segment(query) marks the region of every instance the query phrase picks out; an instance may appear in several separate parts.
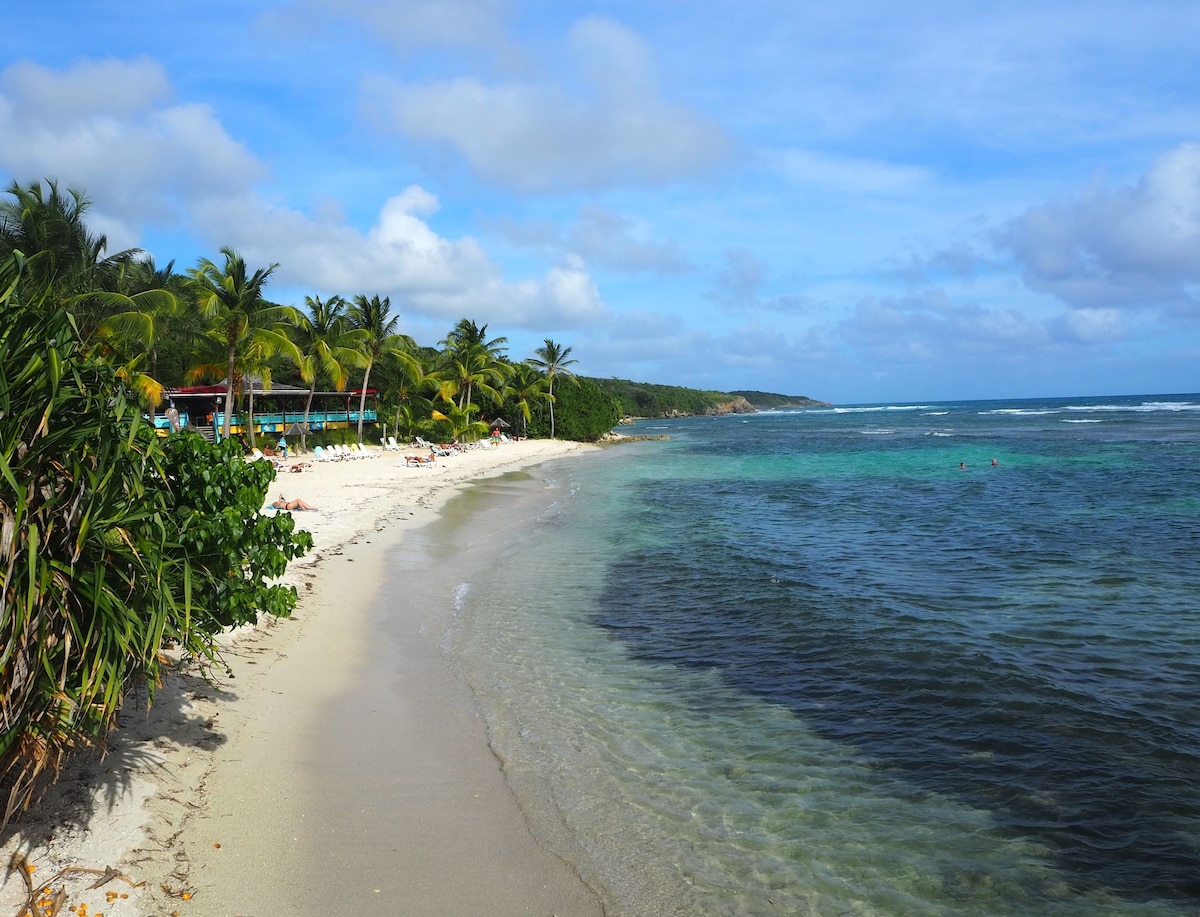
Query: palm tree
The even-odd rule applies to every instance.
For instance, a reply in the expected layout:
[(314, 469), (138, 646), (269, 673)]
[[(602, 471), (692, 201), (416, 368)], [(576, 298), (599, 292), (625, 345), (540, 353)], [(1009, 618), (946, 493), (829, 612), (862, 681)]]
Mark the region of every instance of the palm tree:
[(530, 365), (523, 363), (513, 365), (511, 377), (504, 390), (505, 400), (512, 399), (520, 414), (522, 423), (522, 437), (528, 434), (527, 426), (532, 414), (532, 404), (535, 399), (547, 397), (544, 384), (544, 378)]
[[(167, 299), (155, 300), (151, 310), (153, 324), (144, 340), (148, 351), (150, 372), (158, 379), (158, 344), (171, 338), (193, 338), (198, 326), (195, 313), (187, 308), (187, 277), (175, 272), (173, 259), (163, 268), (158, 268), (153, 257), (146, 254), (122, 266), (118, 279), (117, 291), (137, 301), (139, 295), (160, 291), (169, 293), (174, 301), (174, 306)], [(112, 315), (101, 324), (111, 325)]]
[(487, 324), (480, 326), (474, 321), (464, 317), (460, 320), (442, 343), (449, 349), (457, 351), (473, 349), (482, 349), (496, 357), (501, 357), (506, 349), (507, 337), (501, 336), (487, 340)]
[(181, 334), (181, 321), (186, 315), (185, 303), (179, 299), (171, 288), (180, 286), (178, 276), (173, 273), (173, 260), (163, 269), (157, 268), (151, 256), (123, 264), (118, 271), (116, 292), (99, 292), (85, 295), (110, 312), (100, 320), (96, 330), (97, 336), (120, 369), (118, 377), (128, 382), (139, 393), (153, 420), (164, 389), (158, 377), (158, 344), (164, 340)]
[(357, 434), (357, 441), (361, 446), (366, 395), (371, 370), (377, 361), (386, 354), (394, 355), (402, 361), (415, 361), (410, 352), (416, 345), (411, 338), (395, 331), (400, 317), (390, 315), (390, 298), (376, 295), (370, 298), (360, 294), (355, 297), (354, 303), (349, 312), (349, 318), (352, 325), (363, 332), (362, 352), (366, 358), (364, 376), (361, 390)]
[(436, 391), (438, 381), (435, 374), (430, 373), (425, 362), (418, 351), (411, 354), (412, 359), (402, 359), (396, 356), (388, 356), (380, 365), (382, 383), (379, 387), (383, 398), (390, 407), (394, 407), (393, 424), (396, 435), (400, 434), (401, 421), (405, 421), (405, 430), (412, 431), (416, 417), (429, 417), (433, 404), (429, 396)]
[(471, 414), (477, 409), (475, 405), (469, 404), (460, 407), (452, 403), (448, 403), (445, 411), (433, 410), (431, 416), (432, 420), (445, 422), (450, 427), (451, 437), (454, 441), (461, 441), (469, 434), (476, 437), (487, 434), (487, 426), (481, 422), (471, 420)]
[(307, 452), (306, 439), (312, 402), (320, 372), (325, 373), (331, 378), (335, 391), (345, 390), (348, 380), (348, 367), (366, 366), (363, 348), (366, 336), (362, 329), (352, 328), (345, 313), (349, 305), (341, 296), (333, 296), (324, 301), (317, 297), (308, 296), (304, 299), (309, 310), (307, 315), (301, 313), (294, 332), (302, 357), (300, 368), (301, 379), (309, 385), (301, 437), (301, 450)]
[(74, 188), (63, 194), (55, 181), (49, 180), (44, 188), (41, 182), (34, 182), (25, 188), (15, 181), (6, 189), (11, 198), (0, 202), (0, 259), (20, 251), (26, 258), (21, 284), (28, 300), (39, 298), (39, 291), (57, 305), (64, 305), (73, 298), (76, 313), (82, 313), (81, 330), (86, 337), (97, 322), (88, 312), (88, 300), (80, 295), (97, 290), (112, 290), (119, 267), (129, 262), (138, 252), (131, 249), (106, 257), (107, 239), (88, 230), (83, 218), (91, 203), (82, 191)]
[(511, 371), (510, 365), (503, 358), (507, 337), (487, 338), (487, 325), (479, 326), (473, 321), (463, 317), (443, 341), (443, 364), (438, 374), (441, 381), (441, 395), (445, 401), (453, 401), (459, 409), (477, 410), (473, 403), (477, 389), (498, 404), (501, 400), (499, 389)]
[(575, 373), (565, 367), (578, 363), (576, 359), (567, 359), (572, 351), (572, 346), (563, 347), (547, 337), (544, 341), (544, 346), (536, 349), (536, 357), (528, 358), (525, 362), (541, 370), (547, 382), (547, 392), (550, 408), (550, 437), (555, 439), (554, 400), (553, 390), (555, 378), (560, 375), (566, 378), (575, 379)]
[(269, 359), (282, 353), (299, 365), (302, 357), (287, 331), (298, 322), (299, 310), (269, 302), (263, 297), (263, 289), (278, 264), (260, 268), (250, 276), (243, 258), (231, 247), (223, 247), (224, 265), (202, 258), (189, 272), (199, 311), (209, 324), (205, 336), (209, 346), (209, 358), (193, 365), (187, 374), (189, 380), (224, 377), (226, 381), (226, 401), (221, 438), (229, 437), (235, 394), (248, 382), (251, 444), (255, 441), (253, 418), (253, 375), (259, 373), (265, 390), (270, 384)]

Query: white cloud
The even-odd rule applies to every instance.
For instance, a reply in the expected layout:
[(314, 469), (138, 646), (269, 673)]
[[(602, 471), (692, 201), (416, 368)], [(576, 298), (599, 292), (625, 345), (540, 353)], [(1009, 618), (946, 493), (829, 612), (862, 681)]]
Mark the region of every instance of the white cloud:
[(568, 329), (605, 318), (606, 311), (597, 288), (579, 259), (568, 259), (548, 269), (541, 278), (506, 282), (501, 269), (471, 237), (448, 239), (437, 234), (423, 217), (438, 211), (437, 197), (415, 185), (385, 201), (375, 223), (364, 232), (324, 214), (318, 219), (286, 207), (267, 204), (255, 196), (210, 201), (198, 209), (198, 221), (213, 240), (231, 240), (251, 264), (283, 260), (276, 275), (281, 284), (350, 296), (365, 293), (391, 296), (394, 303), (421, 316), (452, 321), (466, 315), (488, 323), (521, 328)]
[(853, 157), (839, 157), (803, 150), (794, 149), (769, 151), (763, 155), (766, 164), (795, 183), (816, 187), (823, 190), (855, 194), (888, 194), (913, 191), (914, 187), (928, 181), (931, 176), (927, 169)]
[(730, 311), (770, 311), (782, 313), (798, 313), (808, 310), (811, 304), (805, 297), (791, 293), (763, 296), (760, 291), (767, 284), (768, 276), (767, 268), (755, 254), (743, 247), (733, 247), (724, 252), (724, 264), (716, 276), (713, 291), (706, 296)]
[(551, 220), (518, 220), (507, 217), (486, 222), (510, 243), (525, 248), (565, 251), (581, 256), (587, 264), (632, 273), (678, 274), (692, 270), (692, 265), (679, 244), (674, 240), (660, 241), (650, 238), (651, 232), (636, 221), (596, 204), (587, 204), (580, 207), (576, 218), (566, 226)]
[(284, 9), (272, 12), (266, 17), (268, 22), (278, 24), (294, 31), (312, 32), (314, 14), (327, 14), (361, 23), (372, 38), (381, 40), (403, 54), (431, 46), (441, 48), (489, 48), (508, 51), (507, 37), (512, 4), (506, 0), (307, 0), (295, 9)]
[[(569, 258), (561, 265), (553, 267), (546, 274), (542, 287), (526, 306), (528, 313), (522, 323), (527, 326), (548, 325), (553, 328), (576, 327), (587, 322), (599, 320), (605, 317), (605, 311), (598, 289), (588, 274), (582, 261), (576, 258)], [(565, 315), (568, 319), (567, 323), (562, 322)]]
[(765, 268), (761, 261), (750, 251), (742, 247), (728, 249), (725, 253), (725, 264), (717, 279), (718, 293), (716, 298), (729, 305), (742, 308), (753, 306), (758, 297), (758, 292), (764, 281), (765, 275)]
[(1052, 344), (1052, 338), (1044, 324), (1013, 309), (988, 309), (981, 306), (955, 304), (940, 289), (930, 289), (919, 294), (903, 297), (869, 297), (860, 302), (838, 328), (838, 334), (848, 344), (870, 354), (872, 362), (889, 363), (923, 362), (961, 358), (967, 355), (997, 355), (1022, 349), (1040, 349)]
[(1071, 309), (1051, 325), (1059, 339), (1071, 340), (1086, 344), (1099, 344), (1112, 342), (1124, 338), (1127, 334), (1121, 312), (1116, 309)]
[(349, 225), (336, 209), (321, 201), (316, 218), (281, 203), (266, 201), (254, 186), (264, 173), (260, 163), (229, 135), (207, 106), (170, 103), (170, 86), (161, 67), (149, 60), (129, 61), (82, 62), (63, 72), (25, 63), (0, 72), (0, 168), (23, 183), (60, 175), (73, 187), (82, 187), (95, 202), (87, 221), (110, 238), (110, 250), (135, 246), (146, 225), (185, 226), (203, 236), (201, 244), (234, 246), (253, 264), (281, 263), (276, 282), (330, 292), (390, 295), (420, 315), (452, 321), (466, 315), (518, 327), (568, 329), (605, 317), (605, 308), (596, 286), (580, 259), (566, 256), (537, 278), (508, 282), (499, 266), (473, 237), (449, 239), (438, 234), (427, 221), (441, 206), (436, 196), (415, 184), (383, 203), (375, 223), (364, 231)]
[(931, 282), (943, 274), (961, 278), (972, 278), (983, 268), (993, 263), (984, 254), (974, 249), (969, 242), (959, 241), (948, 247), (925, 254), (910, 254), (902, 258), (891, 259), (882, 267), (881, 272), (884, 276), (895, 276), (912, 285), (918, 285)]
[(605, 20), (589, 19), (575, 25), (568, 42), (579, 78), (558, 83), (510, 82), (488, 85), (470, 76), (443, 82), (401, 84), (378, 76), (367, 83), (368, 107), (376, 109), (387, 124), (415, 141), (456, 149), (477, 174), (489, 181), (525, 192), (539, 193), (618, 186), (660, 185), (706, 172), (724, 161), (730, 152), (730, 141), (717, 125), (698, 114), (665, 101), (655, 79), (651, 51), (630, 29)]
[(186, 219), (184, 196), (218, 196), (241, 191), (263, 175), (262, 164), (240, 143), (229, 136), (208, 106), (170, 103), (170, 85), (160, 65), (142, 58), (135, 61), (82, 61), (61, 72), (30, 63), (14, 64), (0, 74), (0, 169), (24, 184), (46, 178), (60, 179), (64, 185), (82, 188), (95, 203), (93, 218), (115, 236), (137, 240), (140, 226), (149, 219), (166, 223)]
[(1010, 250), (1023, 268), (1026, 282), (1035, 289), (1055, 295), (1069, 305), (1084, 308), (1117, 308), (1195, 305), (1194, 285), (1200, 278), (1200, 144), (1190, 143), (1177, 147), (1159, 159), (1136, 185), (1111, 190), (1098, 183), (1077, 197), (1036, 206), (1011, 222), (1000, 235), (1000, 242)]
[(603, 330), (603, 334), (589, 342), (589, 365), (603, 367), (596, 372), (643, 382), (686, 385), (703, 389), (730, 390), (756, 387), (753, 379), (773, 378), (774, 390), (796, 395), (811, 387), (813, 367), (828, 358), (826, 341), (816, 332), (790, 333), (773, 324), (765, 325), (753, 320), (727, 329), (694, 328), (682, 315), (665, 315), (636, 310), (621, 315)]
[(580, 208), (578, 220), (569, 229), (568, 237), (570, 246), (588, 261), (622, 271), (660, 273), (681, 273), (690, 269), (690, 262), (676, 241), (659, 242), (645, 237), (645, 233), (630, 219), (593, 203)]
[(65, 125), (89, 118), (105, 117), (129, 119), (168, 100), (172, 94), (165, 72), (160, 65), (146, 58), (133, 61), (83, 59), (66, 71), (55, 71), (27, 61), (16, 62), (0, 73), (0, 91), (16, 108), (18, 113), (47, 125)]

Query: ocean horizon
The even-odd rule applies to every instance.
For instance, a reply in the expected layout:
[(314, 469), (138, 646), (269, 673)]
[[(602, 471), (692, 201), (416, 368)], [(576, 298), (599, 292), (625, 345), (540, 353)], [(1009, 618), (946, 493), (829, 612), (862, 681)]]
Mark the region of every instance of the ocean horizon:
[(492, 742), (535, 832), (604, 894), (611, 914), (1184, 915), (1200, 908), (1200, 704), (1200, 643), (1194, 558), (1200, 555), (1200, 394), (858, 405), (639, 422), (627, 432), (669, 436), (666, 441), (634, 443), (477, 485), (464, 499), (474, 512), (506, 515), (505, 544), (496, 560), (458, 580), (446, 656), (472, 685)]

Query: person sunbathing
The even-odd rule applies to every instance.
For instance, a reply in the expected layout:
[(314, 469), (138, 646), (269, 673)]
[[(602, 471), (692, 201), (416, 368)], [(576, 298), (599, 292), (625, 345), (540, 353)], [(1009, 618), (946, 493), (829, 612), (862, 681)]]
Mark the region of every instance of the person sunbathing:
[(316, 511), (317, 507), (308, 504), (300, 498), (289, 500), (282, 495), (270, 505), (276, 509), (291, 511), (295, 510), (310, 511)]

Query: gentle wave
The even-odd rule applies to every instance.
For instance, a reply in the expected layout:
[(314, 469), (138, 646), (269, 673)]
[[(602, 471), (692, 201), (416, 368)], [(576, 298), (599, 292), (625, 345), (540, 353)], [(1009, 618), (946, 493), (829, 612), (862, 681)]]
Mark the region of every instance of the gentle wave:
[(1200, 411), (1200, 404), (1189, 402), (1145, 402), (1138, 404), (1125, 404), (1068, 405), (1064, 407), (1065, 410), (1087, 412), (1133, 412), (1138, 413), (1194, 411)]
[(922, 411), (930, 409), (929, 405), (879, 405), (875, 406), (860, 406), (838, 407), (826, 410), (807, 412), (816, 414), (825, 413), (840, 414), (894, 412)]
[(1004, 408), (979, 411), (978, 416), (1000, 415), (1019, 416), (1040, 416), (1058, 414), (1060, 410), (1045, 408), (1039, 409), (1025, 408)]
[(464, 582), (457, 585), (454, 590), (453, 606), (456, 613), (461, 611), (471, 591), (471, 584), (468, 582)]

